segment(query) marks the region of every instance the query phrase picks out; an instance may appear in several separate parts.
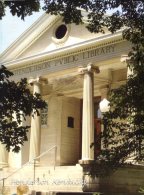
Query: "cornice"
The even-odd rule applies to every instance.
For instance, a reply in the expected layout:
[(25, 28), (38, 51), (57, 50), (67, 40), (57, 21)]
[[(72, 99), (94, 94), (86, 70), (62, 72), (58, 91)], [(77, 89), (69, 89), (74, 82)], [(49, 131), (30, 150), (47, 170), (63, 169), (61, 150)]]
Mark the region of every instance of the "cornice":
[(121, 31), (119, 31), (118, 33), (105, 35), (101, 37), (96, 38), (89, 40), (81, 42), (83, 43), (79, 43), (69, 46), (68, 46), (51, 51), (42, 53), (37, 55), (26, 57), (27, 58), (18, 59), (4, 63), (4, 65), (11, 69), (15, 69), (17, 67), (29, 66), (42, 63), (43, 62), (47, 62), (53, 60), (59, 59), (63, 57), (66, 57), (71, 55), (75, 55), (85, 51), (88, 51), (93, 49), (98, 48), (116, 43), (123, 42)]
[(60, 17), (58, 16), (53, 16), (54, 18), (55, 19), (51, 18), (52, 21), (47, 25), (44, 26), (46, 26), (41, 32), (40, 30), (40, 34), (39, 32), (35, 37), (32, 38), (30, 42), (25, 46), (27, 47), (25, 47), (16, 55), (15, 59), (19, 57), (26, 49), (30, 47), (33, 43), (39, 39), (39, 37), (41, 37), (52, 25), (60, 19)]
[(4, 51), (0, 56), (1, 62), (3, 62), (11, 59), (15, 59), (17, 58), (29, 47), (44, 33), (58, 20), (60, 19), (60, 16), (49, 15), (47, 14), (43, 14), (34, 24), (23, 33), (22, 34), (19, 38)]

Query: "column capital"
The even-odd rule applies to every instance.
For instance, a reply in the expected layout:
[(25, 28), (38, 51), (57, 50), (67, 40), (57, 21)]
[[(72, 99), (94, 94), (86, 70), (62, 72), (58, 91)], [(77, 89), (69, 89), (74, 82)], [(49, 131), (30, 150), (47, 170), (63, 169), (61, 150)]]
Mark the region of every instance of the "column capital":
[(36, 77), (38, 78), (30, 78), (28, 82), (30, 84), (47, 84), (48, 82), (48, 80), (44, 78), (40, 77)]
[(93, 65), (95, 64), (89, 63), (86, 67), (80, 66), (78, 70), (79, 73), (82, 74), (90, 73), (94, 72), (98, 74), (99, 73), (100, 73), (99, 67), (95, 66)]

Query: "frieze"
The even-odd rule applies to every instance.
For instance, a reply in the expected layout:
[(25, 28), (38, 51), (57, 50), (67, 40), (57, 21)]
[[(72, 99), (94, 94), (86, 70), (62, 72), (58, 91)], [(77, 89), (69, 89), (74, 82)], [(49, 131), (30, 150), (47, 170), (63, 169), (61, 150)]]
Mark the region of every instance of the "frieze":
[(90, 61), (93, 62), (97, 61), (101, 59), (105, 59), (109, 58), (115, 54), (117, 55), (117, 54), (119, 50), (119, 44), (111, 44), (113, 45), (108, 45), (103, 47), (92, 49), (88, 51), (84, 51), (80, 53), (64, 57), (58, 59), (54, 59), (50, 61), (42, 62), (41, 63), (32, 65), (28, 67), (24, 67), (19, 69), (12, 70), (14, 74), (15, 77), (19, 77), (19, 76), (23, 77), (23, 74), (26, 78), (26, 75), (30, 75), (33, 76), (39, 73), (39, 74), (43, 75), (51, 72), (55, 72), (61, 70), (67, 69), (68, 68), (77, 67), (81, 65), (86, 65), (84, 64)]

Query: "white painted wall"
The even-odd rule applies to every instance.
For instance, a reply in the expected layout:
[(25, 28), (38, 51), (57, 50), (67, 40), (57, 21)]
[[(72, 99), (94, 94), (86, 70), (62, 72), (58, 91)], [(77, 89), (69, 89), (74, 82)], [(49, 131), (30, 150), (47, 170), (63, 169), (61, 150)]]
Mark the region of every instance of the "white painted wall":
[[(60, 141), (61, 123), (61, 112), (62, 102), (61, 98), (56, 96), (53, 96), (48, 99), (48, 118), (47, 127), (43, 127), (42, 129), (41, 136), (41, 153), (46, 151), (53, 147), (53, 146), (57, 145), (58, 150), (57, 155), (58, 153), (58, 165), (59, 163), (59, 155)], [(40, 159), (41, 163), (41, 164), (45, 165), (49, 164), (50, 165), (54, 164), (55, 150), (53, 149)]]
[[(63, 97), (54, 96), (48, 99), (48, 123), (47, 127), (43, 128), (42, 127), (41, 142), (41, 153), (48, 150), (49, 149), (55, 145), (57, 146), (57, 163), (58, 165), (71, 164), (75, 164), (78, 162), (79, 158), (80, 136), (80, 100), (76, 98), (73, 98)], [(54, 149), (49, 152), (43, 157), (41, 159), (41, 165), (50, 165), (54, 164), (55, 155), (55, 151)], [(67, 124), (68, 116), (74, 117), (74, 128), (71, 128), (67, 127)]]
[[(76, 98), (65, 98), (63, 99), (62, 114), (62, 120), (61, 139), (61, 164), (64, 165), (71, 164), (69, 165), (78, 163), (79, 158), (80, 146), (80, 100)], [(74, 128), (67, 127), (68, 116), (73, 117), (74, 119)]]

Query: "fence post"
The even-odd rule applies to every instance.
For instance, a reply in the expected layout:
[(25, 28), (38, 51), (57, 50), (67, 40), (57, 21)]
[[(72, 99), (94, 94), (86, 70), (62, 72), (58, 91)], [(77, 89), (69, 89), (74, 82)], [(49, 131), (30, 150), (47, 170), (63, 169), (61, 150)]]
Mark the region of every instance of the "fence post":
[(3, 178), (2, 181), (3, 185), (2, 183), (2, 194), (4, 194), (4, 189), (5, 191), (4, 187), (5, 189), (5, 179), (7, 178)]

